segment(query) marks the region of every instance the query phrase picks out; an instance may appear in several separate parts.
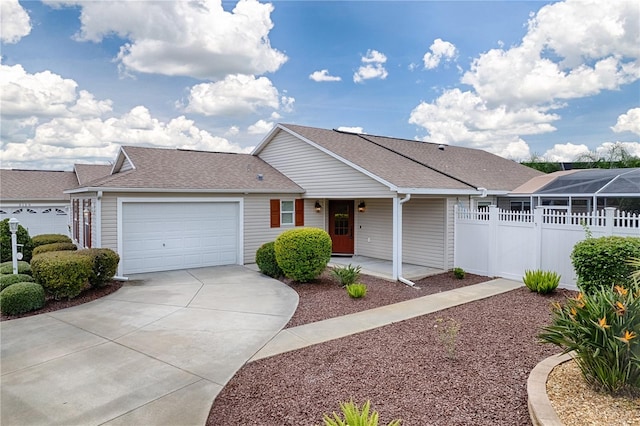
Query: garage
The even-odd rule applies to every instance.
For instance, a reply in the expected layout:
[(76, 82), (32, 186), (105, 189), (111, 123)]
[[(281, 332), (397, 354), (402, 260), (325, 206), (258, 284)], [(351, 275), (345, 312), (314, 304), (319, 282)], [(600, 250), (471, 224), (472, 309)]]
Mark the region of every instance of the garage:
[(67, 205), (56, 205), (54, 206), (38, 207), (34, 206), (20, 207), (15, 207), (5, 206), (0, 209), (0, 220), (8, 218), (16, 218), (20, 223), (29, 233), (31, 237), (42, 234), (59, 234), (68, 235), (69, 231), (68, 222)]
[(122, 265), (124, 274), (129, 274), (235, 264), (239, 263), (240, 243), (240, 203), (236, 201), (204, 202), (130, 202), (122, 203)]

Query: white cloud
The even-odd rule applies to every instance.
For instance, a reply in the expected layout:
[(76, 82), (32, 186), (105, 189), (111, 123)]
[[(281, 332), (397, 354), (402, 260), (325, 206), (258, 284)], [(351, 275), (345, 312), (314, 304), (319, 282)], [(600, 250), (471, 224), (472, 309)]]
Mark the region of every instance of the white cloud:
[(617, 120), (616, 125), (610, 128), (617, 133), (628, 131), (640, 135), (640, 108), (628, 109), (627, 113), (620, 115)]
[(225, 132), (225, 136), (235, 136), (239, 134), (240, 130), (238, 126), (232, 126)]
[(282, 95), (284, 96), (281, 96), (281, 102), (282, 110), (286, 112), (290, 112), (293, 111), (293, 105), (295, 102), (295, 98), (286, 96)]
[(314, 81), (319, 82), (336, 82), (341, 81), (341, 77), (337, 76), (334, 76), (330, 75), (328, 69), (321, 69), (323, 70), (313, 72), (313, 73), (309, 75), (309, 78)]
[(353, 76), (353, 82), (359, 83), (369, 79), (386, 79), (388, 73), (384, 66), (388, 58), (383, 54), (375, 50), (368, 50), (366, 55), (361, 58), (361, 62), (365, 65), (360, 66), (357, 72)]
[[(568, 100), (594, 95), (604, 90), (615, 90), (640, 78), (640, 51), (637, 47), (640, 31), (637, 23), (640, 18), (640, 3), (628, 1), (569, 0), (544, 6), (536, 13), (531, 15), (527, 32), (520, 43), (508, 49), (502, 47), (483, 53), (473, 61), (470, 69), (461, 77), (461, 83), (472, 86), (472, 90), (448, 89), (433, 102), (423, 102), (412, 111), (409, 121), (427, 130), (428, 138), (437, 142), (458, 144), (481, 148), (498, 154), (515, 158), (527, 158), (529, 149), (522, 136), (556, 131), (552, 123), (561, 117), (551, 111), (562, 109)], [(621, 124), (615, 127), (621, 129), (627, 124)]]
[(439, 38), (434, 40), (434, 41), (430, 47), (430, 52), (425, 53), (423, 57), (424, 69), (433, 69), (437, 67), (443, 59), (447, 62), (453, 61), (457, 55), (457, 50), (454, 44), (450, 43)]
[(138, 106), (119, 116), (113, 113), (111, 100), (96, 100), (92, 94), (83, 90), (77, 92), (77, 83), (48, 71), (29, 75), (19, 65), (11, 66), (0, 65), (0, 90), (3, 94), (1, 105), (3, 113), (0, 117), (2, 148), (0, 159), (3, 167), (26, 168), (70, 168), (72, 164), (81, 161), (112, 161), (119, 145), (123, 144), (144, 146), (173, 147), (219, 151), (238, 151), (249, 152), (224, 138), (215, 136), (197, 127), (193, 121), (181, 116), (164, 122), (152, 117), (148, 109), (142, 106)]
[(277, 120), (283, 117), (277, 112), (275, 111), (271, 113), (270, 118), (273, 120)]
[(590, 151), (588, 147), (583, 144), (579, 144), (567, 143), (565, 144), (556, 144), (544, 154), (545, 161), (554, 162), (569, 162), (573, 161), (582, 154), (586, 154)]
[(17, 0), (2, 0), (0, 3), (0, 40), (4, 43), (16, 43), (22, 38), (28, 35), (31, 30), (31, 22), (28, 14), (22, 7)]
[(278, 91), (268, 78), (237, 74), (228, 76), (223, 80), (213, 83), (202, 83), (192, 87), (188, 99), (185, 111), (207, 115), (236, 115), (252, 113), (264, 108), (278, 109), (280, 105)]
[(261, 119), (252, 125), (251, 124), (248, 128), (248, 133), (254, 135), (265, 134), (272, 130), (274, 126), (274, 122), (269, 122)]
[(117, 58), (126, 71), (161, 74), (173, 76), (188, 76), (203, 79), (218, 80), (229, 74), (261, 74), (278, 70), (287, 60), (286, 55), (271, 47), (268, 35), (273, 26), (270, 15), (274, 9), (271, 3), (262, 4), (256, 0), (240, 0), (231, 12), (224, 11), (220, 0), (174, 1), (159, 1), (155, 2), (141, 1), (65, 1), (52, 2), (56, 5), (77, 6), (81, 8), (81, 30), (76, 36), (77, 40), (98, 42), (114, 34), (128, 40), (121, 48)]
[(338, 131), (342, 131), (345, 132), (363, 134), (364, 132), (363, 127), (355, 126), (357, 127), (341, 126), (337, 128)]

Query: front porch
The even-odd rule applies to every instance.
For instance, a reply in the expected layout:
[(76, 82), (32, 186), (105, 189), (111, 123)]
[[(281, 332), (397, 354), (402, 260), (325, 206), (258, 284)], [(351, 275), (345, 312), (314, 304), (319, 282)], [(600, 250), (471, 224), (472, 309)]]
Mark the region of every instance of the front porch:
[[(376, 259), (371, 257), (354, 255), (355, 256), (332, 256), (328, 266), (347, 266), (350, 264), (353, 266), (360, 266), (362, 274), (369, 275), (394, 281), (393, 276), (393, 264), (391, 260)], [(408, 280), (415, 281), (430, 276), (439, 274), (446, 271), (440, 269), (406, 263), (402, 263), (402, 276)]]

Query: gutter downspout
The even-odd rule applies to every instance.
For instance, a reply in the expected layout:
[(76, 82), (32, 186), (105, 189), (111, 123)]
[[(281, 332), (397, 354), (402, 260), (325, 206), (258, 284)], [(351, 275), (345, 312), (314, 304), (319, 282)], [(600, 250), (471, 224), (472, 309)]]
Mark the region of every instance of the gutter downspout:
[(411, 199), (411, 194), (406, 194), (405, 198), (396, 198), (394, 204), (397, 216), (396, 225), (396, 249), (394, 255), (396, 261), (394, 263), (394, 278), (403, 283), (412, 287), (415, 287), (415, 283), (407, 279), (402, 276), (402, 244), (403, 246), (402, 239), (403, 226), (402, 215), (403, 217), (402, 209), (402, 205)]
[(103, 191), (97, 191), (97, 197), (95, 211), (96, 221), (95, 236), (96, 246), (101, 249), (102, 245), (101, 238), (102, 230), (102, 226), (101, 222), (102, 216), (101, 212), (102, 204)]

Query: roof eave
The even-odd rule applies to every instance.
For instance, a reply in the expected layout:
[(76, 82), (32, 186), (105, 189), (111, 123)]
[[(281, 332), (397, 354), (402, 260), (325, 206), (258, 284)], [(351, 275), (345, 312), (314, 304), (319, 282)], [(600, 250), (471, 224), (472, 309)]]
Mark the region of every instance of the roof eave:
[(242, 193), (247, 194), (254, 193), (258, 194), (275, 193), (284, 193), (301, 194), (307, 192), (301, 188), (299, 189), (276, 189), (272, 188), (264, 189), (249, 189), (245, 188), (241, 189), (195, 189), (173, 188), (131, 188), (109, 187), (84, 187), (64, 191), (65, 193), (72, 194), (88, 192), (95, 192), (99, 191), (106, 192), (129, 192), (133, 193), (152, 192), (179, 193)]

